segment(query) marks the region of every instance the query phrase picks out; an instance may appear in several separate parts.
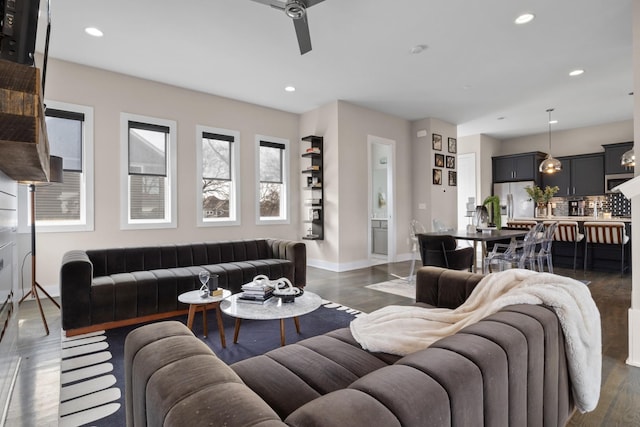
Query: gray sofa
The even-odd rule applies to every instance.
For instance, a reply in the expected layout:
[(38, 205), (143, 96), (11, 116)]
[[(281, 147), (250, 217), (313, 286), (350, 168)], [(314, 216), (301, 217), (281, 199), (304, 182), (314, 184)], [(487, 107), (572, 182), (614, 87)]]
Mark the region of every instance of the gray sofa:
[[(565, 425), (574, 410), (562, 330), (555, 313), (543, 305), (519, 305), (508, 307), (453, 335), (438, 341), (427, 349), (403, 357), (363, 351), (347, 328), (304, 340), (228, 366), (216, 357), (207, 346), (179, 322), (165, 322), (144, 326), (131, 332), (126, 339), (125, 350), (126, 413), (128, 426), (313, 426), (317, 427), (358, 426), (560, 426)], [(417, 304), (442, 307), (456, 307), (465, 300), (482, 276), (466, 272), (447, 270), (435, 267), (422, 267), (417, 274)]]
[(219, 286), (230, 290), (234, 293), (239, 292), (241, 285), (250, 281), (257, 275), (263, 274), (272, 279), (286, 277), (296, 286), (303, 287), (306, 282), (306, 248), (303, 242), (274, 239), (247, 240), (141, 247), (70, 251), (63, 256), (60, 274), (62, 321), (62, 328), (70, 335), (177, 315), (188, 308), (185, 304), (178, 302), (177, 298), (181, 293), (200, 288), (198, 274), (203, 268), (218, 276)]

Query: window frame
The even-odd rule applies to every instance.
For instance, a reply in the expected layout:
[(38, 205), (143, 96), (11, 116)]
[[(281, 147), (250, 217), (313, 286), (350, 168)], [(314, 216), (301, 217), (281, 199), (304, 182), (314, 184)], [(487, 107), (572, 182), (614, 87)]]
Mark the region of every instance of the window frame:
[[(165, 119), (121, 112), (120, 117), (120, 230), (156, 229), (177, 228), (177, 121)], [(165, 218), (152, 220), (146, 219), (130, 219), (131, 200), (130, 195), (129, 150), (129, 122), (134, 122), (169, 128), (166, 150), (167, 163), (166, 168), (165, 203)]]
[[(196, 187), (197, 191), (196, 204), (197, 226), (202, 227), (235, 226), (241, 224), (240, 181), (240, 132), (238, 131), (201, 125), (196, 125)], [(233, 142), (231, 142), (231, 160), (230, 164), (231, 170), (231, 189), (230, 204), (229, 208), (230, 212), (230, 217), (221, 219), (205, 219), (203, 213), (203, 206), (204, 196), (202, 191), (203, 169), (203, 148), (202, 144), (204, 133), (217, 134), (227, 136), (233, 138)]]
[[(290, 192), (290, 141), (286, 139), (277, 137), (255, 134), (255, 180), (256, 184), (255, 191), (256, 196), (255, 200), (256, 218), (256, 225), (290, 224), (291, 213)], [(260, 214), (260, 146), (262, 141), (269, 143), (279, 144), (284, 145), (282, 156), (282, 164), (283, 196), (281, 200), (281, 215), (278, 217), (261, 217)]]
[[(84, 118), (82, 126), (82, 145), (81, 149), (82, 161), (82, 171), (80, 183), (80, 220), (66, 220), (36, 221), (37, 233), (62, 232), (81, 232), (94, 231), (94, 224), (95, 218), (94, 209), (94, 107), (51, 100), (45, 100), (46, 107), (57, 110), (73, 113), (83, 114)], [(30, 206), (30, 199), (27, 186), (21, 185), (18, 192), (19, 211), (26, 213), (19, 216), (19, 225), (18, 229), (20, 233), (26, 233), (31, 231)], [(36, 185), (36, 198), (38, 189)]]

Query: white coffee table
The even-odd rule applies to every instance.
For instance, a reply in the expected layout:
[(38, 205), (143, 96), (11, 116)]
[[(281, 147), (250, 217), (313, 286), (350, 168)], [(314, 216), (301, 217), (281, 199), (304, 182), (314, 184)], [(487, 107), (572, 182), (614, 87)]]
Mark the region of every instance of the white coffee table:
[(223, 290), (222, 296), (202, 298), (199, 290), (195, 290), (183, 293), (178, 296), (178, 300), (183, 303), (189, 304), (189, 308), (187, 324), (188, 328), (192, 330), (195, 314), (198, 310), (202, 311), (203, 327), (204, 337), (206, 338), (208, 334), (208, 331), (206, 315), (207, 308), (212, 308), (216, 309), (216, 315), (222, 348), (226, 348), (226, 343), (221, 314), (219, 309), (220, 301), (232, 295), (229, 290)]
[(291, 303), (283, 303), (279, 297), (273, 297), (263, 304), (257, 304), (238, 302), (238, 297), (242, 294), (235, 294), (228, 298), (220, 302), (220, 309), (223, 313), (236, 318), (234, 334), (234, 343), (237, 343), (241, 323), (242, 319), (261, 320), (271, 320), (280, 319), (281, 346), (285, 346), (285, 334), (284, 319), (289, 318), (293, 318), (296, 328), (297, 333), (300, 333), (300, 326), (298, 317), (311, 312), (320, 307), (322, 300), (319, 296), (311, 292), (306, 291), (300, 296), (295, 298), (295, 302)]

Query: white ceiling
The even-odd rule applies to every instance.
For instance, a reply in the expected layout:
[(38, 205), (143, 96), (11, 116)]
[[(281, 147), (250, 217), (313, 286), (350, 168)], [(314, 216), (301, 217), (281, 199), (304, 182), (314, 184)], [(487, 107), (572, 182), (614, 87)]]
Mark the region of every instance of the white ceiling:
[[(301, 57), (291, 20), (278, 10), (250, 0), (51, 0), (52, 28), (49, 56), (296, 113), (303, 113), (338, 99), (408, 119), (436, 118), (458, 125), (458, 137), (482, 133), (502, 139), (547, 131), (547, 108), (556, 108), (552, 116), (560, 122), (551, 129), (560, 130), (632, 119), (633, 113), (631, 0), (327, 0), (307, 10), (313, 50)], [(523, 12), (533, 12), (537, 18), (529, 24), (518, 26), (512, 21)], [(106, 35), (96, 39), (83, 33), (86, 26), (99, 27)], [(410, 47), (421, 44), (428, 46), (420, 55), (410, 54)], [(42, 18), (39, 27), (38, 50), (42, 52), (44, 27)], [(568, 72), (579, 67), (586, 70), (581, 77), (569, 77)], [(293, 94), (283, 91), (288, 84), (298, 88)]]

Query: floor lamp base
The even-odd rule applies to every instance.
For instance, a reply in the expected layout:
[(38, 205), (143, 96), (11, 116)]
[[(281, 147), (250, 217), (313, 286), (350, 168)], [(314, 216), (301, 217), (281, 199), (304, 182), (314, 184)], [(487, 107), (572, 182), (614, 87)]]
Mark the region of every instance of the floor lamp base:
[(53, 299), (50, 294), (45, 291), (40, 284), (35, 281), (33, 281), (31, 288), (19, 301), (18, 304), (20, 304), (27, 298), (31, 295), (35, 298), (37, 303), (47, 336), (50, 333), (39, 295), (38, 294), (38, 289), (43, 292), (50, 301), (58, 308), (60, 308), (58, 302)]

